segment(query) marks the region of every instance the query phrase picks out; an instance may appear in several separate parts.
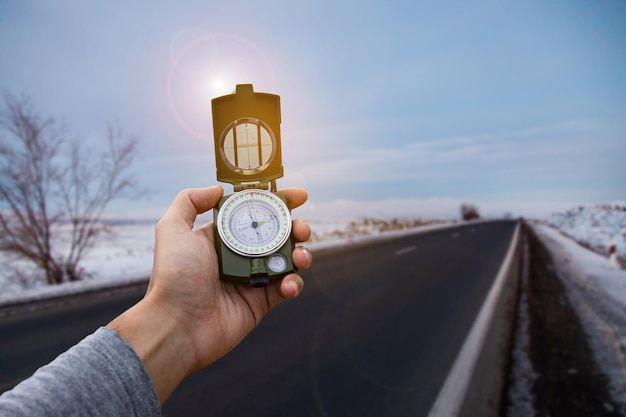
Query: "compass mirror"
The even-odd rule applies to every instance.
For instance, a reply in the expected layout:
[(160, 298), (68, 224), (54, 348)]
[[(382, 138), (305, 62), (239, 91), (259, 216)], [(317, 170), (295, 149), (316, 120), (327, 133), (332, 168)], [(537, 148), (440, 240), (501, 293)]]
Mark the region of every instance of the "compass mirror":
[(220, 141), (220, 150), (222, 158), (233, 172), (245, 175), (254, 175), (264, 170), (270, 165), (276, 154), (276, 138), (270, 127), (263, 121), (255, 118), (245, 117), (234, 121), (225, 129)]

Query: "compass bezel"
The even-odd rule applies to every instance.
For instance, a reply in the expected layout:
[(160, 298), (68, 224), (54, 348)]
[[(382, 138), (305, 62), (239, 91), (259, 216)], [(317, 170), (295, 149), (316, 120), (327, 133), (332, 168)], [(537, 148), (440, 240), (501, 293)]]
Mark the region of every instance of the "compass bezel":
[[(275, 253), (287, 242), (291, 235), (292, 223), (291, 215), (288, 207), (280, 198), (273, 193), (268, 191), (258, 189), (242, 190), (234, 194), (227, 199), (221, 207), (217, 216), (216, 225), (219, 236), (225, 245), (232, 251), (240, 255), (248, 257), (263, 257)], [(255, 201), (259, 201), (270, 205), (276, 214), (279, 227), (278, 233), (269, 242), (259, 246), (251, 245), (241, 241), (231, 229), (231, 218), (235, 210), (242, 204), (247, 204)]]

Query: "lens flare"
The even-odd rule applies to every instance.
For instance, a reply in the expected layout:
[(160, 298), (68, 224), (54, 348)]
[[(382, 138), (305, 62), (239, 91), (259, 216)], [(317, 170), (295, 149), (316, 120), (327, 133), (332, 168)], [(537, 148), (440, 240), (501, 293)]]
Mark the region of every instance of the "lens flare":
[(245, 38), (227, 33), (212, 34), (199, 29), (188, 29), (178, 34), (172, 41), (170, 48), (172, 60), (167, 80), (167, 97), (171, 113), (176, 121), (189, 135), (202, 140), (211, 140), (213, 135), (212, 128), (210, 103), (212, 98), (231, 93), (237, 84), (249, 83), (254, 85), (256, 91), (276, 92), (276, 85), (274, 72), (269, 60), (261, 49)]

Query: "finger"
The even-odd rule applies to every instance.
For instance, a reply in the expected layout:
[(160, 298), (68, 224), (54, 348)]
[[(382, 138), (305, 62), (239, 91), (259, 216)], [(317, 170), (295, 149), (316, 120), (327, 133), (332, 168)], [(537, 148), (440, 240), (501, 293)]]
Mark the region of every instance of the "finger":
[(280, 294), (285, 298), (294, 298), (298, 296), (301, 292), (304, 286), (304, 281), (299, 275), (295, 274), (290, 274), (283, 278), (280, 284)]
[(308, 241), (311, 235), (311, 229), (309, 224), (302, 220), (298, 219), (293, 221), (292, 232), (297, 242), (304, 242)]
[[(295, 298), (300, 294), (304, 286), (304, 280), (297, 274), (293, 273), (286, 276), (280, 281), (271, 282), (268, 286), (265, 287), (265, 302), (268, 308), (261, 314), (263, 315), (267, 314), (267, 312), (275, 307), (288, 298)], [(245, 287), (239, 290), (240, 292), (253, 291), (258, 290), (251, 287)]]
[(310, 251), (307, 248), (299, 246), (301, 247), (296, 247), (292, 253), (292, 259), (296, 267), (301, 270), (308, 269), (312, 265), (313, 257)]
[(223, 190), (221, 186), (213, 186), (208, 188), (196, 189), (187, 189), (180, 192), (173, 201), (159, 223), (167, 224), (183, 222), (190, 230), (192, 228), (197, 215), (205, 212), (213, 208), (217, 203), (223, 194)]
[(293, 210), (294, 209), (300, 206), (306, 202), (308, 198), (308, 192), (303, 188), (286, 188), (278, 191), (283, 194), (287, 197), (289, 208)]

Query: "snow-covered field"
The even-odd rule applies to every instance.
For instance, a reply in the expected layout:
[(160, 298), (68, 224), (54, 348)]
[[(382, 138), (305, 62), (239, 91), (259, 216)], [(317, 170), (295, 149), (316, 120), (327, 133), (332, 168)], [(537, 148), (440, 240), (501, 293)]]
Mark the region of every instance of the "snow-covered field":
[(609, 204), (602, 204), (576, 207), (562, 213), (554, 213), (546, 219), (546, 223), (560, 230), (577, 241), (601, 254), (607, 254), (611, 244), (615, 244), (618, 256), (626, 258), (626, 200)]
[(154, 247), (154, 224), (146, 223), (110, 226), (111, 231), (98, 241), (96, 246), (88, 251), (80, 265), (83, 270), (84, 277), (82, 281), (50, 286), (46, 284), (44, 274), (28, 262), (18, 259), (11, 255), (0, 251), (0, 262), (3, 266), (0, 276), (0, 305), (9, 303), (36, 300), (56, 296), (147, 280), (151, 271)]

